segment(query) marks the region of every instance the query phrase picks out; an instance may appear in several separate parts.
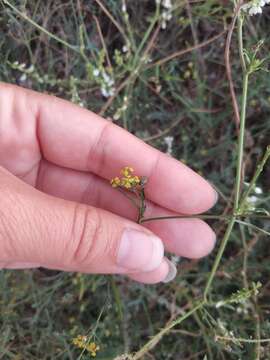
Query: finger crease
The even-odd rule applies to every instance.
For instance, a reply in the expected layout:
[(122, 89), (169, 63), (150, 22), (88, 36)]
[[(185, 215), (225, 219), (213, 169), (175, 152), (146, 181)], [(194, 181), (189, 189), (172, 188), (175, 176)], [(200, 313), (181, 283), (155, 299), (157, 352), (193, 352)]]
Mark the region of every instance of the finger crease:
[(101, 174), (106, 162), (106, 141), (107, 133), (112, 124), (111, 122), (107, 121), (103, 127), (98, 137), (96, 142), (90, 147), (87, 158), (87, 163), (86, 165), (87, 169), (91, 169), (95, 174)]

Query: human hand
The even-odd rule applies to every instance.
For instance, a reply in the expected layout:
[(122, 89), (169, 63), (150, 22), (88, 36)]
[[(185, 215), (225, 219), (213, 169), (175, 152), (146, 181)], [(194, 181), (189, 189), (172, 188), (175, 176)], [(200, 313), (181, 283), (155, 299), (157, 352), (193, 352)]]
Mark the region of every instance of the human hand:
[(108, 180), (117, 175), (121, 168), (128, 165), (134, 167), (138, 175), (148, 177), (146, 192), (147, 204), (146, 217), (153, 216), (202, 213), (215, 204), (217, 196), (213, 188), (205, 180), (183, 164), (151, 147), (119, 127), (93, 113), (60, 99), (31, 91), (11, 85), (0, 84), (0, 268), (17, 268), (44, 267), (69, 271), (78, 271), (87, 273), (126, 274), (132, 279), (146, 283), (154, 283), (172, 278), (173, 265), (164, 256), (164, 246), (167, 251), (189, 258), (199, 258), (211, 252), (215, 242), (215, 234), (207, 224), (198, 218), (155, 221), (147, 223), (143, 226), (134, 222), (137, 216), (136, 210), (124, 196), (112, 188)]

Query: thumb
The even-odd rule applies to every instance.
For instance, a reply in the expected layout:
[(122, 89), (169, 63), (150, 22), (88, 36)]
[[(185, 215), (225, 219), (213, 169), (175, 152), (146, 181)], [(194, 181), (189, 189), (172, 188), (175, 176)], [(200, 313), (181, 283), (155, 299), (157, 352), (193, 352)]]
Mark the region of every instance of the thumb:
[[(53, 197), (45, 194), (24, 183), (4, 169), (0, 167), (0, 263), (10, 267), (19, 267), (19, 263), (26, 265), (32, 263), (39, 266), (70, 271), (78, 271), (90, 273), (122, 273), (130, 274), (144, 272), (152, 272), (164, 267), (164, 250), (162, 241), (147, 229), (139, 225), (101, 209)], [(161, 274), (161, 280), (167, 276), (165, 269), (165, 274)]]

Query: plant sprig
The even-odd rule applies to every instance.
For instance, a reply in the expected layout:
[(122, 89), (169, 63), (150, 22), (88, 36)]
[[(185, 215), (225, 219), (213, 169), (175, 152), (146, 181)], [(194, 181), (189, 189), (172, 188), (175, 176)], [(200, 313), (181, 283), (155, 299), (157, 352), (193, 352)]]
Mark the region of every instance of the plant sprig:
[[(238, 43), (240, 59), (243, 75), (243, 82), (241, 106), (240, 119), (240, 127), (238, 137), (236, 172), (236, 179), (234, 193), (233, 209), (229, 215), (219, 215), (206, 214), (197, 216), (164, 216), (149, 218), (143, 218), (146, 209), (145, 196), (141, 197), (140, 205), (144, 211), (139, 208), (138, 222), (143, 223), (149, 221), (167, 220), (181, 218), (194, 218), (221, 220), (227, 222), (227, 227), (206, 283), (202, 300), (193, 305), (189, 311), (167, 325), (154, 336), (137, 352), (132, 357), (133, 360), (137, 360), (141, 358), (157, 344), (172, 328), (181, 323), (195, 313), (210, 304), (208, 297), (218, 268), (231, 235), (232, 231), (237, 223), (247, 226), (251, 226), (255, 230), (261, 230), (268, 234), (265, 230), (242, 220), (245, 217), (251, 218), (255, 212), (254, 218), (260, 218), (255, 211), (247, 211), (248, 196), (252, 191), (266, 163), (270, 156), (270, 145), (268, 146), (264, 155), (258, 165), (247, 190), (243, 191), (243, 165), (244, 151), (245, 129), (249, 80), (251, 75), (258, 71), (263, 70), (264, 59), (259, 59), (258, 54), (263, 43), (259, 42), (255, 48), (248, 50), (243, 47), (243, 27), (245, 16), (241, 11), (241, 2), (240, 0), (236, 15), (238, 19), (237, 25), (238, 29)], [(232, 295), (233, 302), (240, 297), (247, 296), (258, 290), (261, 285), (258, 284), (250, 290), (240, 291), (234, 296)], [(269, 215), (265, 214), (262, 218), (269, 219)], [(243, 341), (245, 339), (238, 339)]]

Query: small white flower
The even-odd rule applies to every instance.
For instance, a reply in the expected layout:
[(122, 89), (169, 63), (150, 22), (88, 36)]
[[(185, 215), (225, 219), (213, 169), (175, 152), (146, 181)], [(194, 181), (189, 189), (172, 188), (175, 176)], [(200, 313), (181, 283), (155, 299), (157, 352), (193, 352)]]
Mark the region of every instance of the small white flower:
[(101, 88), (101, 94), (105, 97), (109, 97), (110, 96), (108, 90), (106, 88), (102, 87)]
[(123, 13), (126, 13), (127, 12), (127, 8), (125, 3), (123, 1), (122, 6), (122, 8), (121, 9)]
[(162, 12), (161, 13), (161, 27), (163, 30), (166, 29), (167, 25), (167, 22), (171, 20), (173, 15), (172, 14), (172, 4), (171, 0), (163, 0), (162, 4), (163, 8)]
[(171, 20), (172, 16), (171, 12), (163, 11), (161, 15), (163, 20), (166, 21), (167, 21)]
[(161, 14), (161, 18), (166, 21), (166, 16), (167, 16), (165, 11), (164, 10)]
[(254, 190), (255, 194), (258, 194), (259, 195), (263, 193), (262, 189), (259, 187), (255, 187)]
[(105, 97), (107, 98), (114, 95), (115, 93), (115, 89), (114, 87), (110, 88), (108, 88), (104, 86), (102, 86), (101, 89), (101, 94)]
[(224, 305), (224, 301), (218, 301), (215, 305), (216, 308), (219, 308), (223, 306)]
[(261, 14), (263, 10), (262, 9), (265, 5), (270, 4), (270, 0), (253, 0), (248, 3), (243, 5), (242, 8), (243, 11), (248, 13), (251, 16), (259, 14)]
[(122, 52), (124, 53), (128, 52), (128, 48), (125, 44), (122, 48)]
[(27, 73), (32, 73), (35, 69), (34, 65), (32, 63), (27, 69)]
[(247, 315), (248, 313), (248, 309), (246, 305), (247, 304), (243, 304), (241, 305), (236, 308), (236, 312), (239, 314)]
[(104, 71), (102, 75), (104, 80), (106, 84), (110, 87), (114, 84), (114, 79), (111, 77), (105, 72)]
[(162, 4), (165, 8), (170, 9), (172, 8), (172, 5), (171, 0), (163, 0), (163, 4)]
[(107, 83), (109, 85), (107, 86), (112, 86), (114, 84), (114, 80), (111, 78), (110, 78)]
[(161, 28), (164, 30), (165, 28), (166, 30), (167, 24), (165, 20), (162, 20), (161, 24)]
[(167, 146), (167, 154), (170, 154), (171, 156), (172, 152), (172, 147), (174, 138), (171, 136), (166, 136), (165, 138), (164, 136), (164, 141)]
[(171, 12), (167, 12), (166, 16), (166, 20), (169, 21), (172, 19), (172, 13)]
[(27, 77), (28, 76), (24, 73), (20, 76), (19, 80), (22, 82), (26, 81)]
[(107, 73), (103, 72), (103, 75), (102, 73), (104, 81), (107, 83), (110, 81), (110, 77)]
[(108, 94), (109, 92), (109, 96), (113, 96), (115, 93), (115, 88), (111, 87), (113, 88), (109, 89)]
[(249, 11), (249, 15), (253, 16), (254, 15), (262, 13), (262, 8), (259, 6), (253, 6), (255, 7), (251, 7)]
[(162, 21), (161, 24), (161, 28), (164, 29), (167, 27), (167, 22), (171, 20), (172, 17), (172, 13), (170, 11), (166, 11), (164, 10), (161, 14)]
[(257, 196), (254, 195), (247, 198), (248, 203), (253, 204), (253, 205), (257, 203), (258, 199), (259, 200)]
[(100, 73), (99, 69), (95, 68), (93, 71), (93, 75), (96, 77), (98, 77)]

